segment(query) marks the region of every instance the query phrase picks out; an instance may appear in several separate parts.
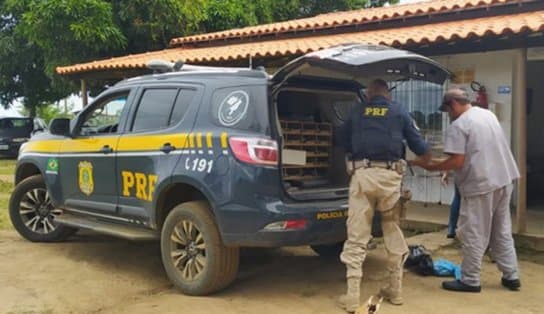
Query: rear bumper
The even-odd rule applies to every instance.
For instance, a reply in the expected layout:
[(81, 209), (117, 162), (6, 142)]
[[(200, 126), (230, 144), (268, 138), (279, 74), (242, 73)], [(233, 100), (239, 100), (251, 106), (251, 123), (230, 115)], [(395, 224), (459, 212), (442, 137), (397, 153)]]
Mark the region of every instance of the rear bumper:
[[(221, 210), (221, 232), (224, 243), (229, 246), (260, 247), (272, 247), (329, 244), (340, 242), (346, 240), (347, 199), (342, 201), (326, 203), (289, 205), (279, 202), (266, 203), (261, 209), (250, 209), (244, 208)], [(305, 220), (306, 224), (302, 229), (292, 230), (269, 230), (265, 227), (272, 223), (288, 220)]]

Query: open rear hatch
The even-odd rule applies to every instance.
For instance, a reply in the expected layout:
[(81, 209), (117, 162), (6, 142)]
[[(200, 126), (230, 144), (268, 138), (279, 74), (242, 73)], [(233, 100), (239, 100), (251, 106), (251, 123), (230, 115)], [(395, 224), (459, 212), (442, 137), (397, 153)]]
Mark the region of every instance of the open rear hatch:
[(296, 59), (279, 69), (272, 77), (272, 94), (276, 111), (277, 126), (281, 136), (281, 170), (285, 189), (292, 198), (303, 200), (334, 199), (347, 197), (349, 178), (345, 169), (345, 153), (339, 142), (339, 131), (351, 109), (351, 106), (362, 103), (361, 92), (369, 82), (377, 78), (390, 82), (408, 80), (416, 80), (442, 84), (450, 75), (449, 71), (431, 59), (410, 52), (383, 46), (360, 44), (347, 44), (310, 53)]

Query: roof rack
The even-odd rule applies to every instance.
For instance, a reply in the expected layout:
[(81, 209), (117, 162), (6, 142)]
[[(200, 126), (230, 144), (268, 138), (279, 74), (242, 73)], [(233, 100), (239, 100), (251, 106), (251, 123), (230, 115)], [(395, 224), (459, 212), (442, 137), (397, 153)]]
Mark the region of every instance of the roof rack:
[[(184, 61), (180, 60), (173, 62), (158, 59), (154, 59), (149, 61), (146, 66), (155, 73), (180, 72), (215, 72), (234, 73), (240, 71), (254, 70), (240, 67), (222, 67), (204, 66), (185, 64)], [(265, 71), (264, 67), (259, 66), (255, 71)]]

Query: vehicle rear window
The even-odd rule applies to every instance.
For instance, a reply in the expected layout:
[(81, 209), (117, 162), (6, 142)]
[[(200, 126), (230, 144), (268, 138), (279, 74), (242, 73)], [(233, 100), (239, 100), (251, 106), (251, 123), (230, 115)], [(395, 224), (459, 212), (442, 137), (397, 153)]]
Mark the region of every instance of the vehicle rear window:
[(270, 134), (268, 118), (269, 116), (267, 85), (250, 85), (248, 86), (242, 86), (217, 89), (213, 94), (211, 110), (212, 121), (216, 124), (222, 127), (250, 130), (266, 134)]

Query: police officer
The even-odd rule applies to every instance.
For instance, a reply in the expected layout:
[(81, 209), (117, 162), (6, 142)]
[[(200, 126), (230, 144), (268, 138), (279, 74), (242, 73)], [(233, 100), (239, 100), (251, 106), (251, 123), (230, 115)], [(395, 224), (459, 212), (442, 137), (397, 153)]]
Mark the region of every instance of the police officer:
[(393, 304), (402, 305), (401, 291), (403, 266), (408, 250), (403, 234), (395, 219), (394, 210), (400, 196), (402, 178), (407, 164), (403, 161), (404, 139), (412, 151), (426, 162), (431, 158), (428, 144), (424, 142), (414, 122), (406, 110), (399, 104), (391, 101), (387, 83), (383, 80), (375, 79), (367, 88), (366, 95), (367, 100), (354, 108), (354, 112), (346, 122), (343, 130), (346, 152), (351, 155), (347, 162), (347, 167), (351, 174), (348, 217), (347, 222), (347, 239), (340, 257), (347, 269), (347, 293), (339, 298), (339, 305), (349, 312), (355, 312), (359, 306), (362, 265), (366, 256), (367, 245), (371, 236), (372, 219), (376, 210), (382, 214), (382, 226), (386, 251), (388, 256), (387, 267), (390, 277), (389, 284), (380, 290), (380, 295)]

